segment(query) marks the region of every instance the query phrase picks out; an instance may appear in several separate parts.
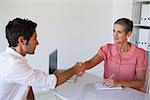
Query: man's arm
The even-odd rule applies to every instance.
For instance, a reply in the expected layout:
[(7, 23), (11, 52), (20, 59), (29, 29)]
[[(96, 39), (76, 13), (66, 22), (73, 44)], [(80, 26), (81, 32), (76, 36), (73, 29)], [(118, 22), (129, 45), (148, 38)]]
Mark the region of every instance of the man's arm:
[(75, 74), (79, 73), (81, 69), (80, 67), (81, 67), (79, 63), (76, 64), (71, 68), (61, 73), (55, 73), (55, 74), (57, 78), (57, 80), (56, 87), (60, 85), (66, 81), (70, 78)]

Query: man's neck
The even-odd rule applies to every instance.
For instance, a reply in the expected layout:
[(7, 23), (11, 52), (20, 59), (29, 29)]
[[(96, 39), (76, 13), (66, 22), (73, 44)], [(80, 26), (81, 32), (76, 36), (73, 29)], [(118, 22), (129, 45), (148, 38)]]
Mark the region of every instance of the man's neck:
[(21, 47), (17, 46), (18, 47), (12, 47), (11, 45), (10, 49), (11, 48), (21, 55), (24, 56), (26, 55)]

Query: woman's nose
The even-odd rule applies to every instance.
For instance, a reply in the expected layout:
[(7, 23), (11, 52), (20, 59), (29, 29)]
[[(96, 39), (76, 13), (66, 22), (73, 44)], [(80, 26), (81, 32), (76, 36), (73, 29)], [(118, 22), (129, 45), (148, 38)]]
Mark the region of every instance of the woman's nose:
[(113, 36), (117, 36), (117, 33), (116, 32), (112, 33), (115, 35)]

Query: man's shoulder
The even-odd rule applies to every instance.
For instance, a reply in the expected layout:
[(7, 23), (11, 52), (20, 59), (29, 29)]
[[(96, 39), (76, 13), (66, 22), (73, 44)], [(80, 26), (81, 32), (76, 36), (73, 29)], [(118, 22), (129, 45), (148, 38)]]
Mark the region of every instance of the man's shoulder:
[(0, 56), (0, 69), (2, 73), (0, 73), (0, 77), (4, 76), (2, 75), (7, 75), (11, 74), (12, 76), (12, 74), (17, 75), (15, 74), (27, 73), (25, 72), (30, 73), (32, 72), (31, 68), (28, 64), (24, 59), (14, 55), (10, 53), (4, 52), (5, 53), (1, 53)]
[(1, 52), (0, 55), (0, 60), (3, 61), (7, 61), (9, 63), (21, 61), (23, 60), (18, 57), (12, 54), (5, 52)]

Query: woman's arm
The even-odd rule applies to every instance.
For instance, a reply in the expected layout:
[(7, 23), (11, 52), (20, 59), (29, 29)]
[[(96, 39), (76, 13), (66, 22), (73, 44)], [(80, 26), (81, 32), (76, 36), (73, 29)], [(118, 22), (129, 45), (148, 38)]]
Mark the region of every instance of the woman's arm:
[(102, 57), (98, 54), (96, 54), (96, 55), (89, 60), (88, 60), (83, 63), (85, 70), (90, 69), (97, 65), (98, 64), (103, 61), (103, 57)]
[(110, 78), (111, 79), (107, 78), (109, 79), (106, 79), (105, 84), (109, 86), (109, 87), (118, 86), (129, 87), (134, 88), (140, 90), (143, 86), (145, 82), (146, 72), (146, 70), (140, 70), (136, 72), (136, 80), (132, 81), (126, 81), (114, 80)]
[(92, 68), (98, 64), (103, 61), (103, 57), (102, 57), (98, 54), (97, 54), (89, 60), (85, 61), (84, 63), (80, 62), (78, 63), (82, 64), (80, 66), (80, 72), (76, 74), (79, 76), (82, 76), (84, 74), (85, 70), (91, 69)]
[(130, 82), (126, 81), (122, 81), (118, 82), (122, 85), (120, 86), (131, 87), (137, 89), (141, 89), (143, 86), (145, 82), (146, 72), (146, 70), (141, 70), (136, 72), (136, 78), (137, 76), (136, 80)]

